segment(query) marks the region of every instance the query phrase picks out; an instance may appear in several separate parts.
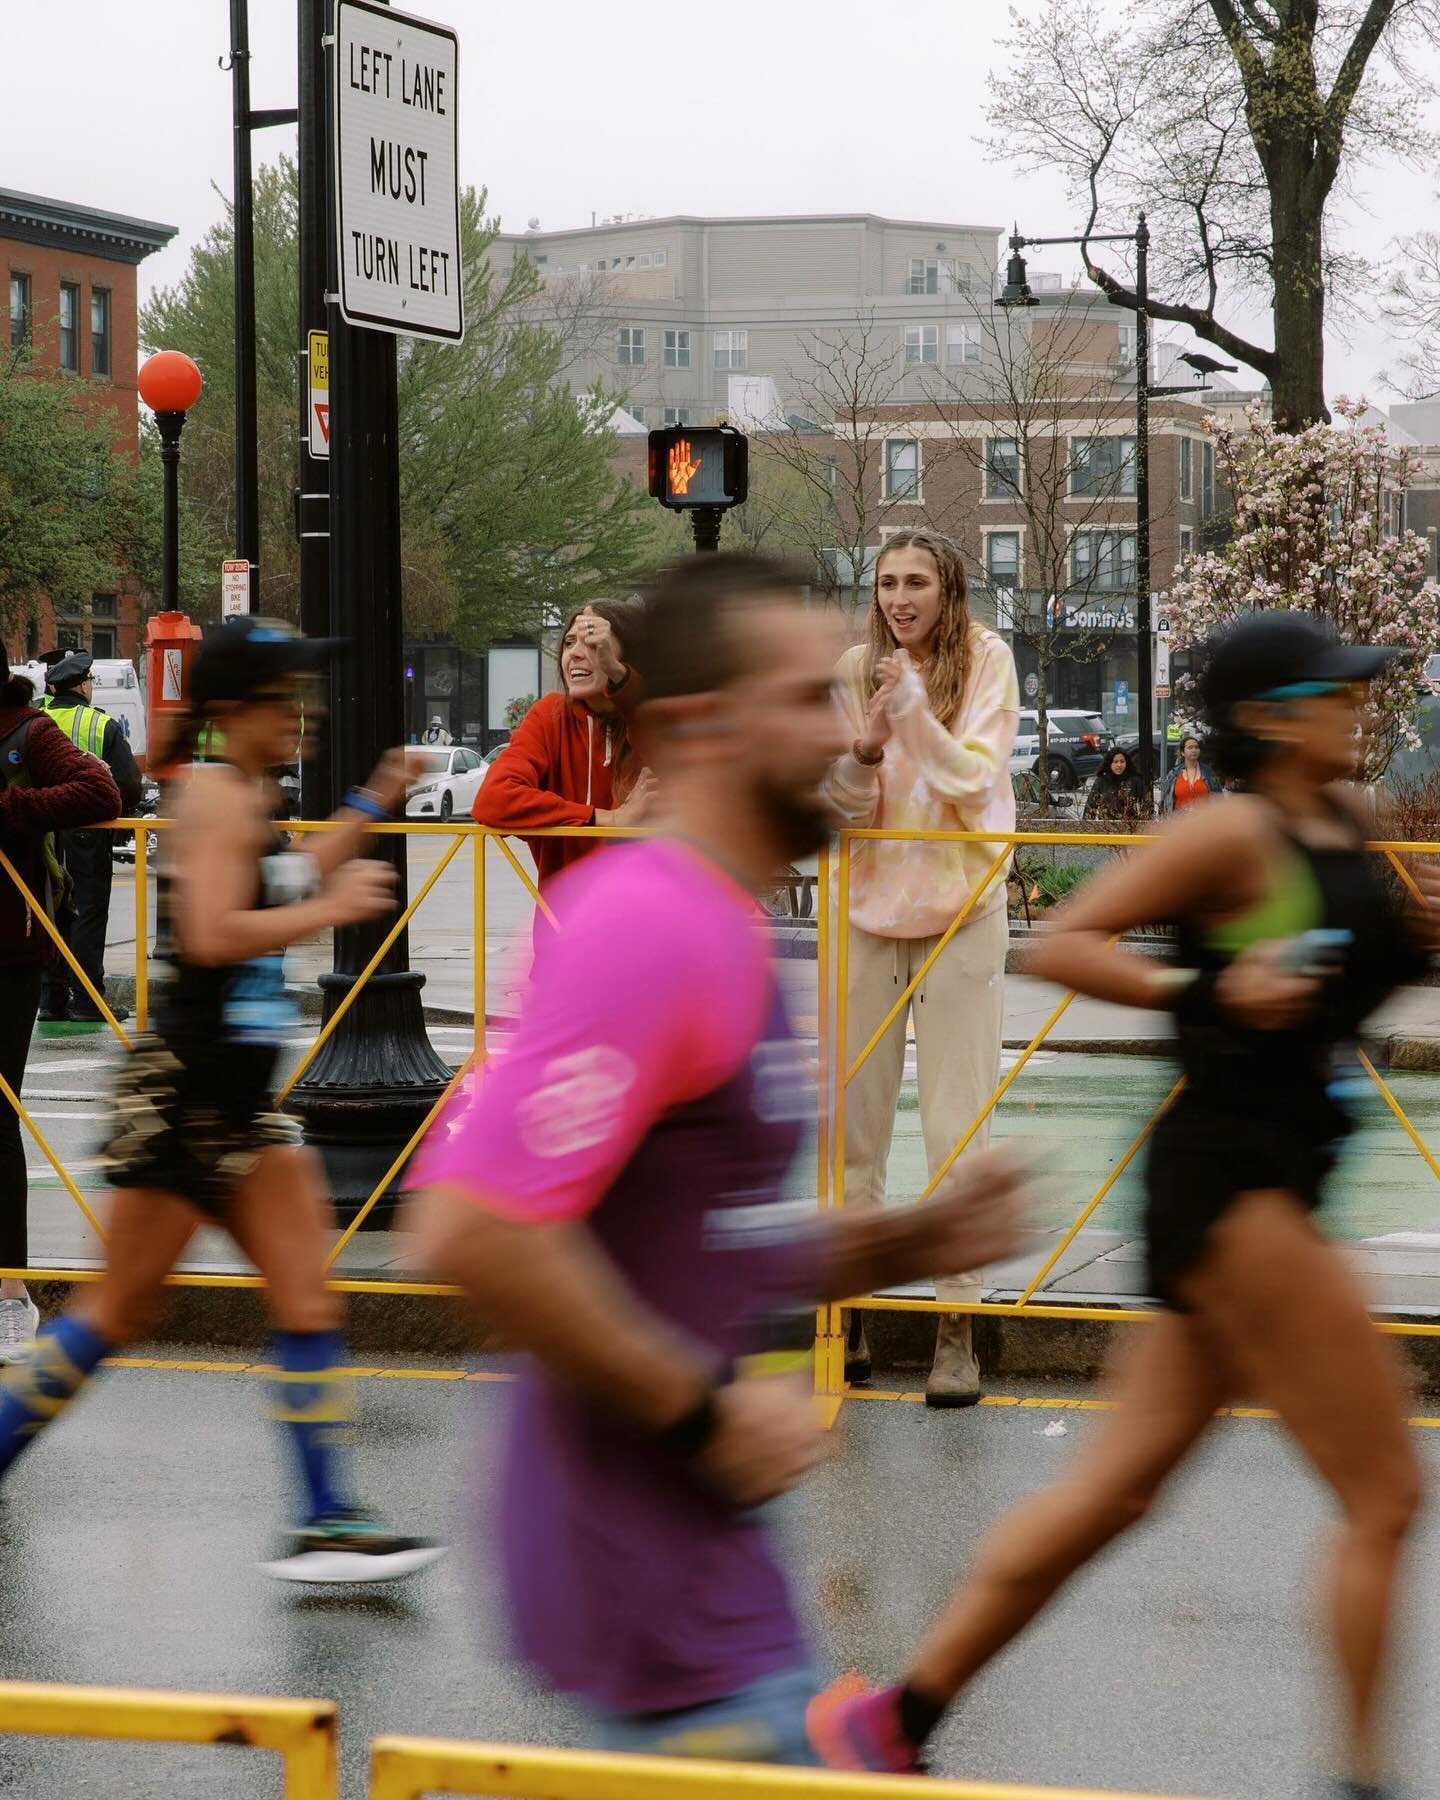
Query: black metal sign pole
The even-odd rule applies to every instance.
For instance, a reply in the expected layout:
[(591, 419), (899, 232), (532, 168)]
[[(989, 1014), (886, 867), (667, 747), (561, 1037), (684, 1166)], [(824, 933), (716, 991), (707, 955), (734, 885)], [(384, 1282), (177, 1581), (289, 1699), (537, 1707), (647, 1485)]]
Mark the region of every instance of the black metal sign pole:
[[(329, 140), (324, 49), (325, 0), (298, 0), (299, 179), (298, 482), (295, 498), (295, 518), (299, 545), (300, 623), (305, 634), (323, 638), (330, 630), (329, 460), (310, 456), (309, 332), (326, 330), (331, 236), (328, 220), (327, 171)], [(324, 817), (333, 807), (334, 787), (329, 730), (322, 728), (310, 733), (301, 770), (302, 817)]]
[[(350, 326), (340, 312), (337, 283), (329, 288), (330, 442), (330, 622), (345, 646), (332, 667), (330, 727), (336, 790), (363, 780), (385, 749), (404, 741), (402, 578), (400, 535), (396, 337), (386, 332)], [(309, 1142), (323, 1154), (340, 1217), (347, 1218), (366, 1200), (447, 1085), (452, 1071), (435, 1053), (426, 1034), (420, 993), (425, 978), (408, 967), (408, 933), (400, 935), (293, 1093)], [(334, 1013), (394, 922), (389, 918), (336, 931), (333, 972), (320, 978), (325, 1021)], [(396, 834), (374, 837), (374, 852), (397, 869), (397, 899), (405, 904), (405, 838)], [(325, 39), (333, 107), (334, 24), (332, 4)], [(394, 1186), (370, 1218), (386, 1223), (396, 1198)], [(334, 158), (327, 144), (331, 220), (335, 217)]]

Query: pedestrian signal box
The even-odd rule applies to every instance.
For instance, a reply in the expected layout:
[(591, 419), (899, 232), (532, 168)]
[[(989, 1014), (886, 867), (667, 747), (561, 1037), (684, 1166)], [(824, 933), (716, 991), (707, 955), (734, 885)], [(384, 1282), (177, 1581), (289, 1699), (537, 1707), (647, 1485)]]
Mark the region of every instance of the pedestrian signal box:
[(727, 509), (745, 501), (748, 490), (748, 441), (745, 435), (731, 426), (697, 427), (679, 426), (650, 431), (648, 442), (649, 494), (670, 510)]

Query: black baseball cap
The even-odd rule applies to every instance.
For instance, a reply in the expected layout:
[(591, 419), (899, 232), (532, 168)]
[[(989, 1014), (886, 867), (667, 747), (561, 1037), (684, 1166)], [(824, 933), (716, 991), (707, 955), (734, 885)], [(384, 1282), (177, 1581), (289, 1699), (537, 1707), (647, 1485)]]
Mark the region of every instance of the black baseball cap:
[(1205, 711), (1220, 724), (1235, 706), (1246, 701), (1296, 699), (1375, 678), (1405, 653), (1397, 647), (1343, 644), (1323, 622), (1311, 615), (1288, 611), (1258, 611), (1247, 615), (1210, 640), (1199, 688)]
[(190, 674), (191, 698), (200, 705), (222, 700), (237, 701), (289, 677), (319, 672), (342, 640), (304, 637), (286, 621), (240, 614), (208, 629), (194, 659)]

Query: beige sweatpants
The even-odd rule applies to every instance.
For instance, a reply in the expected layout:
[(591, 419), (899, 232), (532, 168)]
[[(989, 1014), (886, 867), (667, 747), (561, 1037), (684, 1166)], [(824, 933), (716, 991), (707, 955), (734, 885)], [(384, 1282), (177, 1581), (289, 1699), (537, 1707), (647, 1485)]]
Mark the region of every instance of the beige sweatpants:
[[(972, 1123), (998, 1083), (1003, 1019), (1003, 971), (1008, 938), (1007, 909), (997, 905), (977, 921), (962, 926), (938, 958), (910, 1002), (916, 1045), (919, 1107), (928, 1168), (931, 1176)], [(877, 1206), (885, 1203), (887, 1165), (906, 1058), (906, 1018), (902, 1012), (858, 1071), (845, 1095), (845, 1205)], [(891, 939), (850, 928), (847, 991), (847, 1067), (851, 1064), (935, 945), (937, 938)], [(978, 1301), (982, 1290), (978, 1273), (938, 1279), (937, 1299)], [(967, 1146), (966, 1155), (986, 1146), (989, 1135), (989, 1119)]]

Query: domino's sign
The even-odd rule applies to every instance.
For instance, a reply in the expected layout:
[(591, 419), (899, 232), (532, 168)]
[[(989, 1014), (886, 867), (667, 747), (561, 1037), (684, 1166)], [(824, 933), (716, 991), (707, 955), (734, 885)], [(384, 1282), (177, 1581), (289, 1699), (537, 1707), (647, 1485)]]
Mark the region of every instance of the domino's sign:
[(464, 333), (458, 166), (458, 38), (452, 30), (368, 0), (337, 0), (333, 53), (335, 208), (341, 312), (354, 325), (444, 341), (460, 341)]

